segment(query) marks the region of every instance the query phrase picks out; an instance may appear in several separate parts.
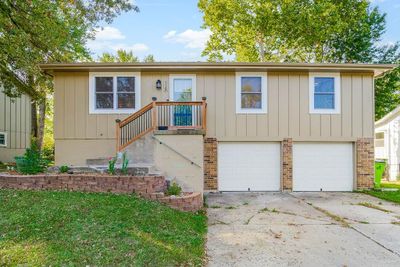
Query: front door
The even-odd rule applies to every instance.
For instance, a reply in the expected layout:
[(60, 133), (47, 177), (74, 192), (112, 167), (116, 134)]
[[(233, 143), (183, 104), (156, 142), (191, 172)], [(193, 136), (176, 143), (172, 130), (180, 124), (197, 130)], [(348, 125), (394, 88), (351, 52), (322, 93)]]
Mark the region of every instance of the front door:
[[(170, 75), (170, 97), (172, 101), (179, 102), (189, 102), (195, 100), (195, 75)], [(172, 110), (172, 122), (173, 126), (193, 126), (193, 109), (191, 105), (176, 105)]]

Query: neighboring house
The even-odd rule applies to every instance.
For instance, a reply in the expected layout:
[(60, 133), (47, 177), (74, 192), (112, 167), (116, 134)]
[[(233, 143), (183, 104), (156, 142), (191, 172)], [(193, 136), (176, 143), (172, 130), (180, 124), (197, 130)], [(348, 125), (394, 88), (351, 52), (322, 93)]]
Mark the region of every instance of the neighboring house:
[(386, 115), (375, 123), (375, 159), (384, 159), (387, 161), (389, 180), (395, 181), (399, 175), (400, 157), (400, 106), (391, 112)]
[(152, 165), (171, 179), (176, 179), (186, 190), (227, 191), (274, 191), (283, 190), (306, 191), (349, 191), (373, 186), (374, 164), (374, 77), (392, 68), (392, 65), (349, 64), (232, 63), (78, 63), (41, 65), (42, 69), (54, 76), (55, 88), (55, 163), (79, 165), (95, 164), (96, 160), (114, 155), (116, 151), (127, 151), (134, 164)]
[(15, 161), (14, 157), (24, 154), (26, 148), (30, 146), (31, 124), (31, 103), (29, 97), (23, 95), (17, 98), (6, 97), (0, 85), (0, 162), (11, 162)]

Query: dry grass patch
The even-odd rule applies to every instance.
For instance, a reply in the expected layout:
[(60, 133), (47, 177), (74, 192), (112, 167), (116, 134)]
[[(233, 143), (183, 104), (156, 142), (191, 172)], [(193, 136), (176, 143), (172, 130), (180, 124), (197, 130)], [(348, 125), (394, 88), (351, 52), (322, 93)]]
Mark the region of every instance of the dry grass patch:
[(356, 205), (358, 205), (373, 209), (375, 209), (383, 212), (390, 213), (392, 212), (388, 210), (381, 207), (368, 202), (361, 202)]

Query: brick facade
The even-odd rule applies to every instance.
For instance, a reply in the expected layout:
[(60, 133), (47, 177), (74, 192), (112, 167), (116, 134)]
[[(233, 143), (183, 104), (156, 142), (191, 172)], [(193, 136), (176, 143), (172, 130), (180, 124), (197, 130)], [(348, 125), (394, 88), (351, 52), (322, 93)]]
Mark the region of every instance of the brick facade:
[(204, 190), (207, 190), (214, 191), (218, 190), (217, 171), (217, 139), (215, 138), (204, 138)]
[(356, 141), (356, 174), (357, 182), (356, 182), (358, 190), (365, 189), (369, 189), (374, 187), (374, 174), (375, 170), (374, 167), (374, 138), (361, 138)]
[(281, 184), (282, 190), (290, 190), (290, 192), (293, 188), (293, 142), (291, 138), (284, 138), (281, 144), (281, 165), (282, 163), (281, 173), (282, 177), (281, 178)]

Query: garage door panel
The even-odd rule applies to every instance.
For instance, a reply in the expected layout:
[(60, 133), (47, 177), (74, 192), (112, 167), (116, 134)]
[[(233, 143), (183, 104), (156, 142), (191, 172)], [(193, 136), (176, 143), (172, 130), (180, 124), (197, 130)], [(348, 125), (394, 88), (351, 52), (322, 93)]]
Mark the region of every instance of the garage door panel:
[(306, 143), (301, 144), (298, 143), (293, 145), (293, 191), (300, 191), (330, 191), (352, 191), (353, 187), (353, 161), (353, 147), (351, 143), (320, 143), (316, 144)]
[(219, 143), (218, 148), (218, 182), (220, 191), (246, 191), (250, 188), (251, 191), (278, 191), (280, 188), (280, 147), (279, 143)]

